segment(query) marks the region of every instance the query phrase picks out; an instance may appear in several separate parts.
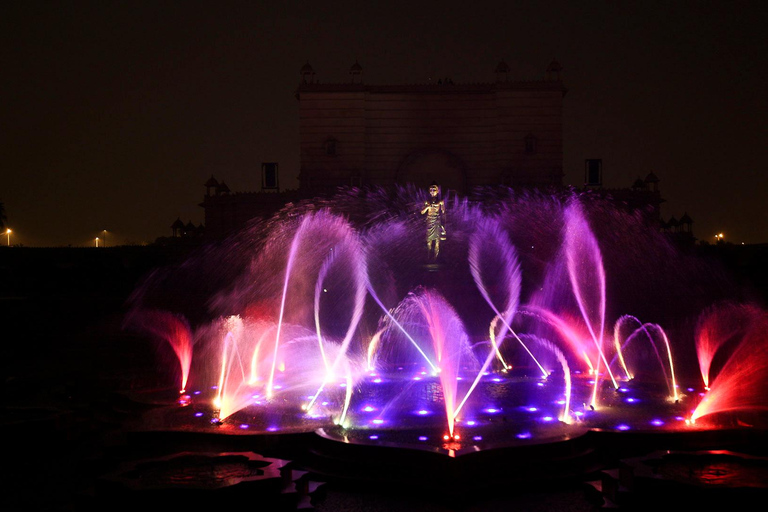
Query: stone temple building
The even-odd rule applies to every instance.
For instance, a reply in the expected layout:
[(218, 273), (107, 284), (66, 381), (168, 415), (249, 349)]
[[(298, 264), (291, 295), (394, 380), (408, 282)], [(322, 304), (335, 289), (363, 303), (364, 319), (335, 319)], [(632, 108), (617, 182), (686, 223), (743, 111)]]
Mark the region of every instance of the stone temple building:
[(426, 84), (400, 85), (367, 85), (362, 79), (364, 69), (356, 62), (350, 69), (348, 83), (325, 84), (319, 81), (311, 65), (307, 63), (301, 69), (301, 81), (296, 92), (299, 108), (301, 166), (299, 177), (302, 190), (327, 190), (341, 186), (413, 184), (423, 188), (434, 180), (459, 194), (465, 194), (477, 185), (547, 186), (563, 184), (563, 156), (562, 111), (566, 91), (560, 77), (561, 67), (555, 60), (550, 64), (542, 80), (522, 81), (510, 79), (510, 67), (502, 60), (495, 69), (495, 82), (460, 84), (448, 79)]
[(234, 193), (213, 177), (205, 184), (207, 192), (201, 205), (205, 210), (206, 236), (219, 237), (242, 226), (251, 218), (269, 216), (286, 203), (333, 191), (342, 186), (386, 186), (411, 184), (426, 188), (433, 180), (440, 183), (444, 193), (466, 195), (476, 186), (499, 185), (535, 187), (561, 186), (563, 175), (562, 108), (566, 90), (561, 79), (561, 65), (553, 60), (537, 81), (512, 80), (509, 66), (502, 61), (495, 67), (495, 80), (484, 83), (455, 83), (450, 79), (441, 79), (433, 83), (392, 85), (373, 85), (364, 83), (362, 66), (356, 62), (351, 66), (346, 83), (322, 83), (309, 63), (300, 68), (300, 80), (295, 96), (299, 104), (300, 149), (299, 190), (279, 191), (275, 180), (264, 178), (262, 191)]

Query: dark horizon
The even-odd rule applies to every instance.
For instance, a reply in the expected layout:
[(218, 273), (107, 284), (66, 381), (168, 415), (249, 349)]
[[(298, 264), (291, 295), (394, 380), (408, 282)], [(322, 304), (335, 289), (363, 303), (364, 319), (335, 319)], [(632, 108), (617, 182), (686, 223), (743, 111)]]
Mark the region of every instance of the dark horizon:
[(661, 180), (663, 218), (691, 215), (695, 237), (712, 242), (720, 231), (730, 243), (768, 243), (768, 216), (761, 199), (768, 186), (768, 101), (764, 98), (768, 44), (761, 33), (768, 16), (756, 1), (682, 7), (659, 2), (628, 6), (603, 1), (584, 5), (562, 2), (486, 5), (449, 2), (371, 7), (342, 2), (303, 5), (294, 9), (231, 1), (222, 7), (196, 2), (138, 3), (77, 2), (70, 5), (31, 3), (2, 6), (1, 22), (6, 77), (0, 84), (6, 106), (3, 124), (0, 200), (5, 206), (13, 243), (29, 246), (89, 246), (107, 228), (108, 244), (150, 241), (170, 234), (170, 225), (177, 217), (198, 224), (203, 221), (203, 184), (212, 174), (236, 192), (259, 190), (261, 161), (279, 161), (281, 188), (296, 188), (299, 163), (298, 106), (294, 96), (302, 64), (310, 61), (322, 82), (347, 82), (350, 64), (359, 61), (367, 84), (426, 83), (449, 77), (456, 83), (492, 82), (495, 65), (503, 58), (511, 67), (511, 80), (539, 80), (552, 58), (561, 62), (567, 94), (564, 104), (564, 185), (581, 186), (585, 158), (603, 158), (605, 187), (624, 188), (653, 171)]

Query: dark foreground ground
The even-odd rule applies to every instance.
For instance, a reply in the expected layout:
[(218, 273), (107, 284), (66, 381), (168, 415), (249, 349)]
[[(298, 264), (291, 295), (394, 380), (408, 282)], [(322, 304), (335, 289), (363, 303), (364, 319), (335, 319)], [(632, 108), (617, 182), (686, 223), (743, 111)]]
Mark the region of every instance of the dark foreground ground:
[[(95, 510), (132, 508), (169, 510), (168, 497), (192, 510), (218, 506), (265, 510), (310, 503), (310, 499), (273, 500), (274, 491), (257, 488), (230, 493), (198, 495), (190, 491), (187, 495), (117, 491), (103, 482), (138, 460), (160, 458), (197, 447), (200, 452), (249, 450), (247, 440), (236, 445), (210, 440), (201, 443), (148, 440), (133, 438), (126, 428), (147, 406), (125, 399), (132, 389), (164, 385), (155, 368), (158, 357), (157, 347), (121, 330), (126, 299), (140, 278), (155, 267), (178, 261), (184, 254), (143, 248), (114, 249), (98, 252), (87, 249), (9, 249), (0, 254), (0, 333), (2, 378), (0, 420), (2, 509), (7, 510)], [(397, 485), (362, 479), (332, 480), (311, 496), (311, 506), (320, 511), (455, 510), (552, 510), (575, 511), (599, 510), (611, 504), (587, 482), (599, 479), (600, 473), (587, 467), (582, 475), (523, 483), (513, 481), (465, 493), (447, 486), (420, 490), (419, 485)], [(659, 491), (657, 496), (642, 495), (623, 500), (623, 508), (647, 509), (649, 503), (658, 503), (654, 508), (665, 509), (669, 490)], [(752, 497), (754, 492), (764, 500), (768, 474), (755, 477), (765, 485), (716, 498), (724, 502)], [(269, 457), (292, 453), (284, 448), (260, 450)], [(323, 476), (308, 474), (310, 491), (323, 482)], [(488, 479), (498, 482), (503, 466), (494, 468)], [(747, 269), (740, 268), (740, 279), (749, 279)], [(509, 467), (521, 464), (510, 456)], [(687, 487), (684, 496), (696, 496)]]

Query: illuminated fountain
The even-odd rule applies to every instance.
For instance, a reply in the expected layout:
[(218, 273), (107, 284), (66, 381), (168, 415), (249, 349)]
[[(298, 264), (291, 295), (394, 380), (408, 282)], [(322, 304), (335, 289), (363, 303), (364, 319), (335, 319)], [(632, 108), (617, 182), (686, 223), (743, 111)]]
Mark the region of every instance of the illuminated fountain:
[[(426, 264), (419, 207), (424, 193), (402, 190), (394, 200), (384, 192), (350, 190), (328, 200), (288, 207), (269, 222), (259, 223), (218, 247), (204, 250), (179, 269), (154, 274), (135, 295), (128, 324), (170, 344), (178, 361), (183, 419), (197, 428), (236, 433), (288, 432), (322, 430), (324, 435), (351, 442), (423, 447), (452, 454), (513, 444), (571, 438), (589, 431), (663, 431), (707, 428), (702, 418), (717, 412), (764, 410), (766, 399), (748, 383), (768, 380), (765, 312), (746, 306), (707, 310), (696, 331), (703, 382), (681, 385), (674, 356), (687, 353), (659, 325), (622, 312), (611, 312), (610, 280), (622, 277), (608, 272), (593, 218), (608, 212), (610, 222), (621, 222), (631, 240), (608, 239), (610, 261), (627, 272), (643, 272), (641, 260), (655, 261), (662, 236), (643, 226), (639, 219), (581, 197), (510, 196), (498, 201), (446, 201), (448, 234), (437, 264)], [(168, 313), (162, 299), (186, 278), (195, 287)], [(206, 308), (184, 315), (190, 297), (201, 297)]]

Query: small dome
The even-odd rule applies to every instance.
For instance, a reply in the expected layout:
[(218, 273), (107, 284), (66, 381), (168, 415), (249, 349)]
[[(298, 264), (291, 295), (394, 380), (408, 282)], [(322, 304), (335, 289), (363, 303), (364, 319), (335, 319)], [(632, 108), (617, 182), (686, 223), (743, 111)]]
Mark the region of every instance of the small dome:
[(226, 183), (222, 181), (218, 188), (218, 191), (221, 193), (225, 193), (225, 194), (230, 192), (230, 190)]
[(177, 219), (171, 226), (172, 229), (183, 229), (184, 227), (184, 223), (179, 219), (181, 218), (177, 218)]
[(206, 187), (217, 187), (219, 184), (212, 174), (208, 181), (203, 185)]
[(691, 224), (693, 223), (692, 219), (688, 215), (686, 211), (679, 221), (680, 224)]
[(310, 74), (308, 75), (314, 74), (314, 71), (311, 65), (307, 61), (302, 67), (300, 71), (301, 76), (305, 75)]
[(671, 227), (677, 227), (679, 224), (678, 220), (673, 216), (674, 217), (671, 217), (667, 223), (668, 226)]
[(646, 182), (644, 183), (656, 183), (660, 182), (659, 178), (652, 172), (650, 172), (646, 177), (644, 181)]
[(184, 226), (186, 230), (191, 232), (192, 231), (196, 229), (196, 228), (192, 222), (190, 221), (185, 225), (187, 226)]
[(495, 73), (508, 73), (510, 72), (510, 68), (508, 64), (503, 60), (501, 60), (498, 64), (495, 70)]
[(552, 72), (557, 73), (561, 72), (563, 68), (557, 60), (553, 59), (547, 68), (546, 72)]
[(634, 183), (632, 187), (634, 189), (644, 189), (645, 187), (645, 182), (640, 178), (638, 178)]
[(358, 63), (357, 59), (354, 64), (351, 67), (349, 73), (352, 74), (358, 74), (362, 73), (362, 66)]

